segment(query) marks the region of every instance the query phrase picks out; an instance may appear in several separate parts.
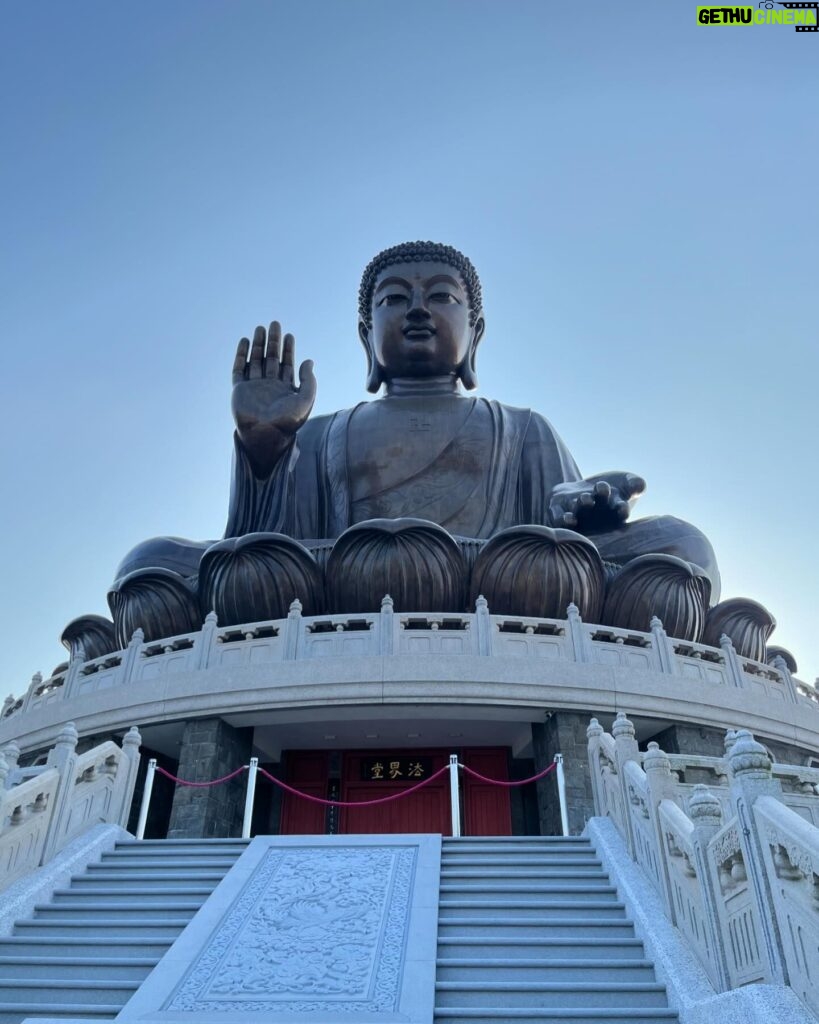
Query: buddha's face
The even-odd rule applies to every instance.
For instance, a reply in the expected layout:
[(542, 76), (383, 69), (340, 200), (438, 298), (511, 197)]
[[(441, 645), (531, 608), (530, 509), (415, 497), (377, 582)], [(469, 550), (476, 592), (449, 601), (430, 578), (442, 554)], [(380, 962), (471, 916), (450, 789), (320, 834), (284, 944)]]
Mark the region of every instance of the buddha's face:
[(369, 331), (361, 324), (362, 338), (383, 380), (411, 377), (421, 378), (460, 374), (462, 368), (471, 357), (483, 328), (482, 319), (470, 326), (469, 297), (459, 271), (447, 264), (427, 261), (395, 264), (384, 269), (376, 279), (372, 303), (372, 327)]

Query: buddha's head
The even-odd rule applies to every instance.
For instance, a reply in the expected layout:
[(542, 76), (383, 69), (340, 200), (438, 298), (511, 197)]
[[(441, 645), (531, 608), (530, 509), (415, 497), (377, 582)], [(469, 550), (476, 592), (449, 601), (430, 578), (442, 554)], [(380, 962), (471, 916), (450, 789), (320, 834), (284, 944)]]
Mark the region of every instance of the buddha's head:
[(368, 391), (377, 392), (382, 384), (398, 378), (430, 379), (451, 376), (468, 389), (476, 388), (475, 353), (484, 331), (480, 283), (477, 273), (468, 258), (452, 247), (432, 242), (410, 242), (380, 252), (368, 265), (363, 274), (359, 294), (359, 335), (368, 357)]

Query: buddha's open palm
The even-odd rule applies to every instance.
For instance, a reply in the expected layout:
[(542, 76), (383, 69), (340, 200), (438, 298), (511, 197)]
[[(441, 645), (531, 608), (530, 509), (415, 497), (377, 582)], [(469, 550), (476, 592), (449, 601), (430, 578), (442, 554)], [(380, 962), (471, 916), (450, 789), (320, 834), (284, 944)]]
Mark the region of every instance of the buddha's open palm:
[(240, 339), (233, 368), (232, 410), (238, 434), (258, 474), (264, 476), (269, 474), (297, 431), (308, 418), (316, 397), (316, 383), (311, 359), (304, 361), (299, 368), (299, 386), (295, 387), (294, 376), (295, 341), (292, 334), (286, 334), (282, 340), (280, 323), (273, 321), (267, 333), (262, 325), (256, 328), (252, 343), (246, 338)]

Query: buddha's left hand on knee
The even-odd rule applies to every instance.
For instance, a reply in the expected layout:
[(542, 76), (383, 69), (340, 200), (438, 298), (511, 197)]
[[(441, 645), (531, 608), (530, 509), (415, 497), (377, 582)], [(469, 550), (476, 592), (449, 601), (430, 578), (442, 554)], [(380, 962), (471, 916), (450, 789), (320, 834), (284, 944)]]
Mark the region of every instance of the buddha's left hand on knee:
[(557, 485), (552, 491), (549, 501), (549, 510), (552, 526), (573, 529), (583, 532), (616, 528), (628, 519), (634, 504), (645, 488), (645, 481), (637, 475), (621, 471), (612, 471), (578, 481), (573, 481)]

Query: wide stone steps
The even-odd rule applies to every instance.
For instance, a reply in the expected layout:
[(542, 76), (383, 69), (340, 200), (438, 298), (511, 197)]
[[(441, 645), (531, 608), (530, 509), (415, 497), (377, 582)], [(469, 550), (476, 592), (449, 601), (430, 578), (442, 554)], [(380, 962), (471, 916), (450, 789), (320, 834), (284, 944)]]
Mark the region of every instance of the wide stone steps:
[(671, 1009), (630, 1007), (626, 1008), (590, 1008), (510, 1007), (502, 1009), (477, 1007), (442, 1007), (436, 1010), (435, 1020), (445, 1024), (473, 1024), (477, 1021), (484, 1021), (493, 1024), (519, 1024), (522, 1020), (535, 1024), (552, 1021), (558, 1024), (627, 1024), (667, 1024), (679, 1021), (677, 1013)]
[[(137, 957), (129, 957), (101, 956), (97, 957), (77, 956), (27, 956), (3, 955), (0, 959), (0, 979), (19, 979), (24, 972), (26, 978), (75, 979), (99, 968), (112, 971), (120, 980), (143, 980), (156, 964), (157, 956)], [(168, 947), (163, 947), (160, 957)]]
[(469, 982), (461, 980), (436, 982), (437, 1006), (460, 1006), (543, 1007), (560, 1008), (667, 1007), (665, 987), (658, 983), (638, 983), (614, 981), (589, 982), (482, 981)]
[(140, 901), (138, 905), (124, 901), (95, 903), (84, 900), (77, 901), (72, 905), (38, 905), (35, 909), (35, 917), (44, 924), (73, 923), (81, 924), (90, 919), (98, 925), (113, 923), (118, 925), (126, 915), (129, 924), (136, 925), (143, 921), (176, 920), (190, 920), (202, 902), (193, 902), (169, 901), (165, 904)]
[(523, 1020), (601, 1024), (606, 1021), (658, 1024), (677, 1020), (677, 1014), (668, 1008), (665, 988), (657, 982), (654, 970), (591, 844), (584, 839), (444, 839), (441, 876), (435, 1018), (438, 1024), (458, 1024), (483, 1020), (495, 1024)]
[(88, 866), (88, 876), (95, 876), (98, 872), (110, 870), (112, 864), (125, 868), (136, 868), (144, 872), (153, 869), (163, 870), (178, 877), (188, 877), (188, 871), (203, 868), (227, 871), (235, 861), (235, 857), (230, 858), (221, 855), (217, 858), (195, 857), (175, 858), (172, 864), (157, 854), (151, 857), (139, 857), (132, 853), (120, 860), (114, 860), (113, 855), (105, 854), (99, 863)]
[(519, 922), (529, 919), (535, 922), (570, 918), (591, 920), (620, 919), (624, 905), (615, 899), (605, 900), (589, 898), (579, 898), (575, 901), (563, 894), (563, 898), (546, 900), (539, 898), (528, 901), (524, 899), (484, 899), (477, 893), (473, 899), (441, 899), (439, 905), (440, 917), (442, 921), (450, 917), (481, 918), (491, 915), (497, 920), (499, 916), (512, 917)]
[(173, 892), (179, 891), (189, 885), (197, 885), (213, 887), (224, 877), (225, 869), (176, 872), (156, 870), (144, 871), (126, 869), (118, 870), (108, 868), (104, 870), (96, 869), (72, 880), (72, 888), (76, 886), (78, 892), (110, 884), (127, 887), (133, 885), (148, 884), (153, 887)]
[(505, 934), (485, 937), (460, 935), (452, 936), (438, 935), (438, 952), (439, 964), (443, 964), (450, 959), (468, 959), (480, 958), (485, 963), (498, 958), (522, 958), (526, 960), (535, 959), (542, 963), (562, 962), (575, 962), (583, 957), (592, 962), (596, 959), (603, 959), (608, 963), (620, 959), (632, 960), (642, 954), (643, 949), (641, 941), (633, 936), (612, 937), (606, 932), (603, 937), (591, 933), (585, 928), (583, 934), (578, 938), (549, 936), (540, 938), (528, 936), (510, 937)]
[(20, 921), (15, 926), (15, 934), (22, 936), (36, 935), (51, 938), (77, 939), (81, 943), (88, 939), (103, 935), (107, 938), (138, 938), (149, 934), (154, 938), (170, 939), (172, 943), (189, 921), (192, 915), (170, 919), (145, 919), (140, 922), (123, 921), (117, 922), (93, 920), (86, 920), (49, 922), (36, 919), (29, 921)]
[(612, 894), (616, 897), (616, 890), (607, 883), (606, 879), (591, 875), (579, 877), (575, 875), (565, 876), (565, 880), (559, 880), (553, 876), (544, 876), (539, 878), (535, 875), (522, 878), (497, 875), (482, 877), (478, 875), (465, 876), (445, 874), (446, 882), (441, 882), (441, 893), (485, 891), (502, 892), (538, 892), (575, 895), (590, 892)]
[(32, 919), (16, 923), (13, 935), (0, 940), (0, 1024), (18, 1024), (27, 1017), (114, 1019), (248, 844), (236, 840), (130, 841), (121, 844), (55, 894), (52, 903), (36, 906)]
[(516, 879), (594, 879), (600, 877), (600, 862), (590, 861), (579, 864), (550, 865), (546, 868), (539, 868), (534, 861), (523, 864), (510, 864), (501, 869), (480, 865), (448, 865), (442, 862), (442, 868), (446, 870), (448, 877), (460, 879), (509, 879), (511, 873)]
[(517, 958), (505, 958), (494, 956), (469, 958), (443, 957), (438, 960), (437, 977), (439, 981), (500, 982), (517, 981), (534, 982), (605, 982), (613, 978), (618, 982), (633, 982), (650, 983), (655, 981), (652, 963), (644, 959), (622, 959), (616, 962), (606, 959), (579, 958), (575, 959), (543, 959), (535, 957)]
[(194, 899), (201, 898), (200, 903), (213, 891), (213, 885), (207, 886), (166, 886), (126, 884), (102, 883), (94, 881), (86, 885), (55, 890), (52, 900), (53, 904), (71, 903), (76, 901), (99, 897), (114, 900), (122, 900), (135, 897), (158, 902), (169, 896)]
[(469, 937), (473, 936), (535, 939), (589, 937), (634, 938), (634, 926), (623, 917), (603, 921), (591, 914), (587, 917), (580, 917), (573, 913), (573, 908), (566, 906), (563, 917), (553, 916), (548, 918), (538, 915), (528, 919), (510, 918), (507, 913), (501, 916), (485, 913), (471, 917), (439, 917), (439, 937)]
[(132, 959), (151, 958), (157, 961), (168, 950), (172, 940), (157, 936), (143, 934), (136, 938), (113, 937), (107, 934), (90, 936), (85, 939), (73, 936), (66, 938), (47, 937), (36, 935), (29, 936), (13, 935), (0, 940), (0, 957), (24, 958), (37, 960), (45, 956), (58, 960), (71, 955), (95, 959), (108, 957)]

